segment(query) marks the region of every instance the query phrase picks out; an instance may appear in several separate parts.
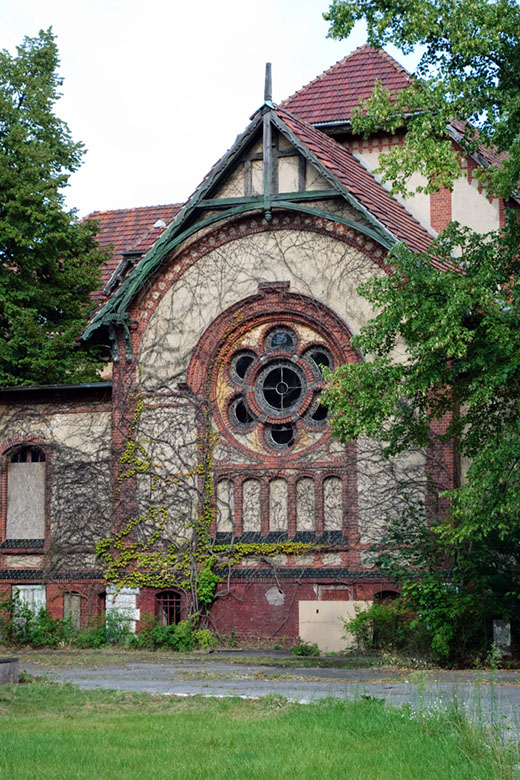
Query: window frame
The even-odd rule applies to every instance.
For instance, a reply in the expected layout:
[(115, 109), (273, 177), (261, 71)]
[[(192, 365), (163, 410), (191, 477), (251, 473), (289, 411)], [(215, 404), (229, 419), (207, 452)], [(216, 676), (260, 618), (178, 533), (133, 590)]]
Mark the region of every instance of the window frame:
[[(0, 459), (0, 547), (2, 547), (2, 554), (8, 554), (22, 552), (26, 555), (27, 551), (44, 552), (48, 549), (50, 543), (51, 475), (51, 451), (47, 443), (37, 439), (24, 439), (15, 442), (11, 442), (4, 447)], [(24, 448), (40, 450), (43, 454), (45, 463), (44, 476), (44, 537), (22, 539), (7, 537), (7, 518), (9, 487), (9, 465), (14, 454)], [(6, 542), (10, 542), (9, 547), (4, 547)], [(35, 541), (39, 544), (29, 544)]]
[[(162, 626), (177, 625), (182, 619), (182, 595), (180, 591), (171, 588), (162, 590), (156, 593), (154, 598), (155, 614), (156, 617)], [(167, 608), (170, 608), (170, 603), (174, 603), (175, 618), (172, 622), (164, 621), (162, 616), (164, 607), (161, 602), (163, 601), (167, 601)], [(174, 598), (170, 597), (170, 594), (173, 594)]]

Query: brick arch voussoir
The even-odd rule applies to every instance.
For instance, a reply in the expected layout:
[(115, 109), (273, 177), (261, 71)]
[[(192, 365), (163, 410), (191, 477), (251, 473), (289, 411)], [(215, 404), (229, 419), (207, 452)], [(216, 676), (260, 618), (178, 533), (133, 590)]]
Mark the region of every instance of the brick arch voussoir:
[(351, 345), (352, 333), (342, 318), (330, 308), (318, 300), (299, 293), (294, 293), (276, 284), (260, 284), (258, 293), (236, 302), (219, 314), (203, 333), (192, 355), (187, 371), (187, 383), (191, 390), (197, 394), (204, 390), (204, 384), (212, 377), (211, 365), (217, 354), (225, 351), (225, 346), (228, 342), (232, 351), (235, 340), (258, 325), (265, 324), (267, 328), (280, 321), (289, 320), (312, 326), (327, 339), (335, 354), (336, 360), (351, 362), (362, 362), (361, 354)]
[(132, 337), (134, 353), (137, 357), (141, 341), (152, 317), (165, 295), (190, 267), (212, 251), (237, 240), (260, 233), (297, 230), (325, 236), (339, 241), (363, 253), (387, 273), (391, 273), (391, 266), (386, 262), (388, 251), (371, 238), (360, 231), (333, 220), (288, 211), (276, 212), (269, 224), (264, 218), (263, 213), (245, 216), (229, 222), (205, 234), (196, 243), (191, 243), (168, 264), (163, 262), (161, 269), (148, 281), (146, 291), (133, 302), (129, 310), (130, 319), (133, 323), (132, 330)]

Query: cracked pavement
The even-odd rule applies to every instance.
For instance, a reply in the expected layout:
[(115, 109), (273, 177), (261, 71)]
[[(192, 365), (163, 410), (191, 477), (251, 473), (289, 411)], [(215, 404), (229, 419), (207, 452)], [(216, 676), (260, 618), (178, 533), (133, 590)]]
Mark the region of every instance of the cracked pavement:
[(44, 675), (50, 680), (62, 683), (71, 683), (85, 689), (113, 689), (179, 696), (236, 696), (251, 698), (274, 695), (301, 702), (309, 702), (322, 698), (357, 698), (369, 696), (382, 699), (395, 707), (407, 704), (416, 709), (447, 707), (454, 702), (472, 719), (499, 726), (514, 738), (520, 737), (520, 671), (474, 672), (414, 672), (405, 670), (320, 668), (304, 668), (292, 665), (288, 657), (287, 665), (275, 667), (252, 663), (241, 664), (233, 663), (231, 657), (219, 659), (218, 654), (187, 660), (172, 658), (171, 662), (128, 662), (112, 665), (105, 661), (98, 666), (53, 668), (21, 659), (21, 668), (36, 676)]

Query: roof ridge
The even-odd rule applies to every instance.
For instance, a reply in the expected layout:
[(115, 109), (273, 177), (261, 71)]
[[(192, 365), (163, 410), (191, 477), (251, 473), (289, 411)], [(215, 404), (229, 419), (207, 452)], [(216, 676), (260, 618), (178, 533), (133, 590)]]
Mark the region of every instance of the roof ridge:
[(376, 48), (366, 43), (355, 48), (353, 51), (346, 55), (291, 95), (279, 103), (282, 108), (289, 102), (337, 69), (354, 56), (364, 50), (369, 50), (377, 54), (381, 54), (396, 71), (403, 73), (410, 77), (412, 74), (383, 48)]
[(175, 203), (161, 204), (145, 206), (133, 207), (114, 209), (96, 210), (87, 214), (85, 218), (97, 215), (122, 212), (126, 212), (141, 211), (146, 209), (150, 209), (178, 207), (181, 207), (185, 204), (182, 202), (177, 202)]

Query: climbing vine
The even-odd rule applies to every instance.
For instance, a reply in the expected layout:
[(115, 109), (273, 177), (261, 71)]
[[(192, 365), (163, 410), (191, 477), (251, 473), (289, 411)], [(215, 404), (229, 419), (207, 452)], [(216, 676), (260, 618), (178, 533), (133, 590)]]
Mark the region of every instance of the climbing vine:
[[(198, 464), (193, 468), (165, 476), (146, 448), (147, 440), (138, 438), (139, 423), (146, 406), (141, 395), (135, 398), (135, 411), (118, 465), (116, 492), (120, 493), (125, 481), (141, 475), (150, 475), (152, 492), (158, 491), (160, 487), (195, 479), (199, 487), (198, 496), (200, 510), (194, 519), (174, 519), (166, 501), (161, 501), (157, 504), (150, 502), (145, 511), (130, 517), (119, 531), (97, 543), (96, 552), (104, 564), (106, 582), (119, 587), (181, 588), (192, 595), (192, 612), (196, 614), (208, 609), (214, 601), (219, 583), (223, 582), (230, 567), (240, 564), (244, 559), (252, 556), (270, 558), (280, 554), (301, 554), (316, 548), (315, 545), (292, 541), (283, 541), (272, 543), (256, 543), (216, 544), (212, 529), (216, 516), (216, 505), (213, 470), (213, 454), (219, 435), (213, 430), (208, 409), (204, 407), (201, 412), (201, 431), (197, 438)], [(165, 529), (173, 520), (191, 531), (191, 539), (164, 545)], [(136, 533), (140, 527), (153, 529), (144, 542), (136, 538)]]

